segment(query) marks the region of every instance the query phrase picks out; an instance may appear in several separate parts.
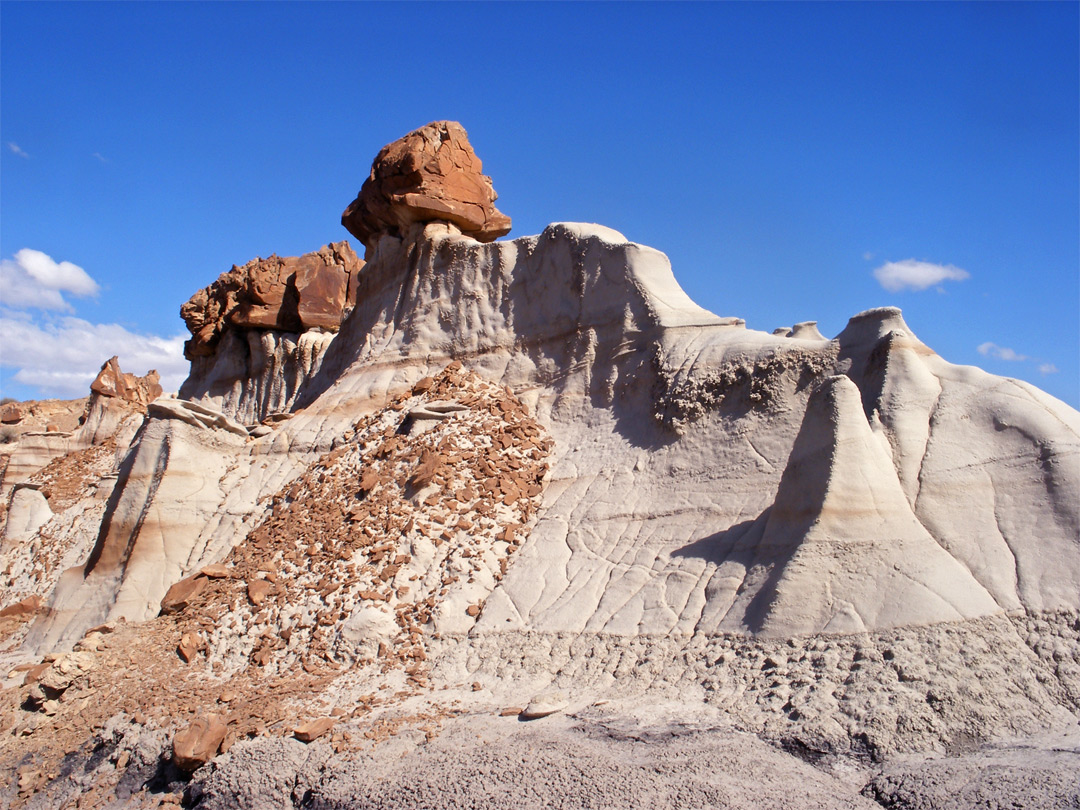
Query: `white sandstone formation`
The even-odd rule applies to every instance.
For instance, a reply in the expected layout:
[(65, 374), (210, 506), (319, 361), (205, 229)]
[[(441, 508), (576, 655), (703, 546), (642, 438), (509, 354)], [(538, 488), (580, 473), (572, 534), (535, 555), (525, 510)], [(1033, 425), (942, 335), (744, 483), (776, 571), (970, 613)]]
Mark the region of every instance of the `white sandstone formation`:
[[(154, 714), (159, 752), (171, 736), (174, 761), (196, 766), (236, 743), (191, 783), (235, 807), (248, 784), (293, 781), (296, 763), (279, 766), (273, 757), (319, 737), (345, 750), (336, 728), (377, 712), (382, 700), (428, 700), (433, 709), (440, 693), (491, 715), (559, 722), (563, 710), (605, 729), (607, 701), (655, 726), (699, 717), (781, 742), (809, 759), (849, 755), (855, 762), (1074, 724), (1080, 710), (1080, 413), (1026, 384), (949, 363), (918, 340), (895, 307), (866, 310), (826, 340), (811, 321), (769, 334), (697, 307), (679, 287), (663, 254), (596, 224), (556, 223), (537, 236), (480, 243), (449, 223), (408, 224), (399, 235), (371, 237), (354, 304), (337, 333), (226, 332), (214, 355), (196, 358), (180, 398), (153, 401), (143, 416), (116, 418), (106, 407), (48, 453), (116, 444), (82, 500), (54, 509), (33, 486), (17, 489), (0, 546), (0, 607), (42, 595), (48, 604), (1, 652), (10, 663), (49, 657), (28, 673), (26, 712), (64, 712), (67, 699), (59, 685), (50, 692), (29, 678), (47, 678), (75, 647), (87, 670), (126, 672), (140, 649), (149, 670), (142, 682), (184, 722)], [(217, 729), (206, 758), (183, 759), (198, 728)], [(88, 675), (63, 681), (63, 691), (89, 701)], [(335, 759), (322, 762), (317, 790), (333, 792)], [(29, 737), (43, 720), (11, 727)], [(136, 701), (120, 680), (114, 699)], [(46, 571), (25, 562), (53, 554)], [(901, 776), (881, 779), (883, 796)]]
[[(491, 593), (477, 631), (607, 632), (627, 635), (714, 632), (774, 635), (861, 631), (966, 618), (1019, 608), (1055, 610), (1080, 608), (1077, 504), (1080, 419), (1074, 411), (1029, 386), (949, 364), (917, 341), (895, 308), (863, 312), (833, 341), (816, 340), (806, 323), (782, 339), (697, 308), (678, 286), (663, 255), (599, 226), (560, 224), (535, 237), (484, 245), (440, 225), (417, 226), (404, 238), (382, 237), (361, 277), (358, 305), (322, 358), (321, 368), (297, 393), (298, 410), (272, 434), (248, 443), (223, 423), (195, 430), (164, 419), (162, 404), (151, 415), (90, 563), (96, 613), (64, 587), (56, 594), (50, 639), (70, 638), (104, 618), (147, 619), (168, 586), (239, 542), (238, 528), (256, 505), (333, 444), (353, 415), (371, 410), (454, 359), (517, 392), (555, 436), (557, 457), (537, 523), (506, 579)], [(243, 505), (220, 479), (228, 469), (243, 469)], [(60, 632), (56, 617), (71, 615), (78, 626)]]
[(272, 329), (254, 330), (226, 331), (214, 355), (195, 357), (192, 361), (192, 371), (180, 390), (179, 397), (212, 407), (247, 425), (257, 424), (268, 415), (289, 410), (306, 382), (317, 373), (324, 355), (336, 334), (316, 328), (299, 334)]

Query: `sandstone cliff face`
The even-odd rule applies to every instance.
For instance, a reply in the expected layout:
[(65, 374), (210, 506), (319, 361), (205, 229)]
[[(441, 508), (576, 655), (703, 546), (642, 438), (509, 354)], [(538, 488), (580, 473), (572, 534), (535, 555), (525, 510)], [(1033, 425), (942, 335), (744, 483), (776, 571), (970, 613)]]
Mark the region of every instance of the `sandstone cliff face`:
[(358, 286), (364, 262), (358, 259), (347, 242), (338, 242), (299, 257), (255, 259), (220, 276), (213, 284), (195, 294), (180, 310), (192, 337), (185, 345), (185, 354), (192, 362), (192, 371), (179, 392), (183, 398), (209, 403), (248, 424), (257, 423), (270, 413), (288, 411), (301, 384), (317, 370), (321, 357), (341, 323), (355, 305)]

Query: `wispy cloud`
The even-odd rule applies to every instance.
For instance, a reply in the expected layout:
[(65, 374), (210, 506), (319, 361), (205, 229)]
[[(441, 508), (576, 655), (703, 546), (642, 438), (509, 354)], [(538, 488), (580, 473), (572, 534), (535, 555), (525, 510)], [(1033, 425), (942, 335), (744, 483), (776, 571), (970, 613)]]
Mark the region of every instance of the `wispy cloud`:
[(911, 259), (897, 262), (887, 262), (874, 270), (873, 275), (885, 290), (892, 292), (907, 290), (921, 291), (948, 280), (955, 281), (962, 281), (970, 278), (970, 273), (952, 265), (943, 265)]
[(161, 374), (161, 384), (166, 391), (176, 391), (188, 372), (189, 365), (182, 355), (185, 335), (180, 334), (167, 338), (135, 333), (118, 324), (96, 324), (74, 317), (63, 317), (55, 321), (40, 323), (6, 315), (0, 316), (0, 342), (5, 346), (0, 366), (19, 369), (14, 375), (14, 381), (35, 387), (50, 395), (68, 397), (85, 396), (103, 361), (116, 354), (124, 371), (142, 375), (153, 368)]
[(1006, 361), (1015, 362), (1020, 362), (1030, 360), (1028, 356), (1019, 353), (1010, 348), (1000, 346), (992, 342), (984, 342), (977, 347), (977, 351), (984, 356), (987, 356)]
[(108, 159), (98, 152), (94, 152), (91, 156), (99, 161), (104, 164), (109, 162)]
[(8, 141), (7, 145), (10, 151), (16, 155), (25, 158), (30, 158), (29, 154), (27, 153), (15, 143)]
[(1042, 374), (1046, 375), (1058, 372), (1058, 368), (1053, 363), (1043, 362), (1038, 359), (1018, 352), (1008, 347), (1004, 347), (989, 341), (979, 345), (975, 348), (981, 355), (1008, 362), (1029, 362), (1037, 364), (1037, 370)]
[(101, 288), (82, 267), (66, 261), (58, 262), (43, 252), (25, 248), (18, 251), (11, 260), (0, 260), (0, 304), (6, 307), (21, 309), (32, 307), (40, 309), (73, 312), (73, 307), (64, 297), (65, 293), (78, 297), (96, 296)]

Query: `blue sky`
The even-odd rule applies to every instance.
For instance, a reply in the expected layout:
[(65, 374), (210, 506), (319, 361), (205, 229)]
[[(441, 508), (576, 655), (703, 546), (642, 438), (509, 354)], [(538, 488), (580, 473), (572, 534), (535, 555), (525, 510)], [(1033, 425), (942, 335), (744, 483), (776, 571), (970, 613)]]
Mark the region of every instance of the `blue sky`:
[[(0, 3), (0, 341), (0, 390), (14, 397), (81, 396), (100, 363), (115, 352), (128, 372), (158, 365), (174, 383), (183, 375), (181, 303), (234, 264), (274, 253), (293, 256), (349, 236), (338, 223), (382, 145), (434, 119), (462, 121), (520, 237), (560, 220), (597, 221), (669, 254), (678, 281), (703, 306), (763, 330), (812, 319), (831, 337), (857, 312), (878, 305), (900, 305), (912, 330), (946, 359), (1029, 380), (1074, 406), (1080, 405), (1080, 173), (1078, 3), (694, 3), (688, 4), (4, 3)], [(902, 285), (887, 290), (873, 271)]]

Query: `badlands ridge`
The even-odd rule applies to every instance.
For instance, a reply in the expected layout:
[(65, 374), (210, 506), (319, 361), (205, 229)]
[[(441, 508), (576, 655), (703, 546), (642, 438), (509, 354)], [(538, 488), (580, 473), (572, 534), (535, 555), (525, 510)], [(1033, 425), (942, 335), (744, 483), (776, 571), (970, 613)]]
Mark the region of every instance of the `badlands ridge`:
[(161, 397), (155, 374), (140, 379), (107, 362), (74, 429), (24, 433), (0, 460), (5, 508), (0, 558), (0, 628), (5, 690), (0, 695), (0, 805), (15, 807), (428, 807), (774, 807), (1076, 807), (1080, 705), (1080, 414), (1030, 385), (945, 361), (920, 341), (893, 307), (860, 312), (830, 341), (810, 322), (764, 334), (696, 306), (680, 288), (664, 255), (599, 225), (556, 223), (539, 235), (497, 242), (511, 228), (460, 124), (438, 121), (384, 148), (341, 223), (364, 245), (363, 260), (343, 241), (302, 257), (259, 259), (234, 267), (183, 305), (192, 372), (176, 397)]

